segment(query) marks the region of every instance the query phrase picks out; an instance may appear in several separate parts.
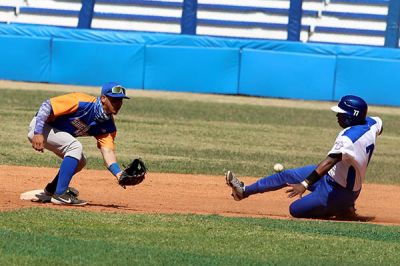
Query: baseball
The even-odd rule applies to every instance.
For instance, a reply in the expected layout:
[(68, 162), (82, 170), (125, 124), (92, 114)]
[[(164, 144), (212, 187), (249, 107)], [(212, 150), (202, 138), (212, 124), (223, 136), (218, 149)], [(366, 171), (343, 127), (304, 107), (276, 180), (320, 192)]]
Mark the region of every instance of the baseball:
[(282, 164), (278, 163), (276, 163), (273, 168), (275, 172), (279, 172), (283, 171), (284, 167)]

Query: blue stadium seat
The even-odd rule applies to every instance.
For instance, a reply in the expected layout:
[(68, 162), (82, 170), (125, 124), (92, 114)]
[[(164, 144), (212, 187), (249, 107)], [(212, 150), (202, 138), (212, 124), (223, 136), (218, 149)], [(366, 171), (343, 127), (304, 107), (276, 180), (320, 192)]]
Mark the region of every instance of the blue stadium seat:
[(325, 16), (331, 16), (339, 18), (344, 18), (362, 20), (369, 20), (386, 21), (386, 15), (374, 14), (357, 13), (345, 12), (326, 11), (322, 11), (322, 15)]
[(106, 18), (117, 19), (138, 20), (143, 21), (164, 22), (169, 22), (178, 23), (180, 22), (180, 18), (176, 17), (158, 16), (148, 15), (141, 15), (127, 14), (109, 13), (99, 12), (95, 12), (94, 14), (94, 18)]
[(344, 34), (362, 35), (369, 36), (383, 36), (385, 35), (385, 31), (377, 30), (357, 29), (351, 28), (328, 27), (322, 26), (316, 26), (314, 30), (317, 32), (331, 33)]
[[(214, 10), (227, 11), (248, 12), (260, 12), (274, 14), (288, 15), (289, 13), (289, 9), (281, 8), (268, 8), (264, 7), (246, 6), (221, 5), (219, 4), (199, 4), (198, 7), (199, 10)], [(303, 15), (316, 17), (318, 14), (318, 12), (313, 10), (303, 10)]]
[(180, 2), (172, 2), (158, 1), (138, 0), (96, 0), (96, 3), (101, 3), (120, 4), (125, 4), (136, 5), (147, 6), (166, 7), (182, 7), (182, 3)]
[(13, 6), (0, 6), (0, 10), (3, 11), (15, 11), (15, 7)]
[[(227, 26), (236, 27), (253, 27), (269, 29), (279, 29), (286, 30), (287, 28), (287, 24), (273, 23), (252, 22), (232, 21), (221, 20), (203, 19), (198, 19), (198, 24), (203, 25)], [(309, 30), (310, 26), (306, 25), (302, 25), (302, 29), (305, 30)]]
[(52, 15), (65, 16), (77, 16), (79, 15), (79, 11), (69, 10), (54, 9), (44, 8), (24, 7), (21, 7), (19, 12), (21, 13), (40, 14)]

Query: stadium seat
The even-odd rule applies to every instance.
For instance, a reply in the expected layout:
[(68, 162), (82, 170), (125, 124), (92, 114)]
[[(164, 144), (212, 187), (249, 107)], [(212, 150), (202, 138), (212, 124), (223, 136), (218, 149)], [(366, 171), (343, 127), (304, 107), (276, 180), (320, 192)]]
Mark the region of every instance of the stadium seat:
[(320, 42), (343, 43), (355, 44), (374, 45), (383, 45), (386, 26), (387, 5), (388, 1), (380, 0), (330, 0), (325, 3), (320, 16), (311, 27), (311, 31), (309, 35), (309, 42)]

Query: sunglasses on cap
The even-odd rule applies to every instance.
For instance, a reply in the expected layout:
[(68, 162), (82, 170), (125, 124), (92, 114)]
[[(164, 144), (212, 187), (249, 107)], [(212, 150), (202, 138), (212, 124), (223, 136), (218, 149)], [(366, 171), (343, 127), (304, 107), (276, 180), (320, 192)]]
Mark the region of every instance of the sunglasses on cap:
[(129, 99), (128, 95), (127, 97), (126, 94), (126, 89), (122, 86), (117, 83), (113, 82), (110, 82), (103, 85), (101, 92), (101, 94), (109, 97), (116, 98), (122, 98)]
[(112, 86), (111, 92), (114, 94), (121, 94), (121, 93), (125, 95), (126, 95), (126, 89), (124, 87), (120, 86), (114, 86), (113, 88)]

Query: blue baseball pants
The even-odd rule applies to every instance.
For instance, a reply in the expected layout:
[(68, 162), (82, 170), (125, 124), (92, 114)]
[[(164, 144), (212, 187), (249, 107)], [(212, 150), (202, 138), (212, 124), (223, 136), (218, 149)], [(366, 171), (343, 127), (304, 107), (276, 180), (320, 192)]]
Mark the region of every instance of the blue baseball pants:
[[(302, 218), (324, 218), (341, 215), (343, 213), (354, 207), (355, 202), (359, 195), (360, 191), (354, 191), (346, 189), (334, 181), (329, 175), (325, 175), (317, 182), (312, 185), (307, 189), (312, 192), (307, 195), (293, 202), (289, 208), (290, 213), (293, 217)], [(287, 183), (292, 184), (301, 182), (306, 179), (311, 172), (316, 169), (316, 165), (310, 165), (308, 166), (286, 170), (260, 179), (253, 184), (245, 187), (245, 197), (254, 194), (277, 190), (287, 186)]]

